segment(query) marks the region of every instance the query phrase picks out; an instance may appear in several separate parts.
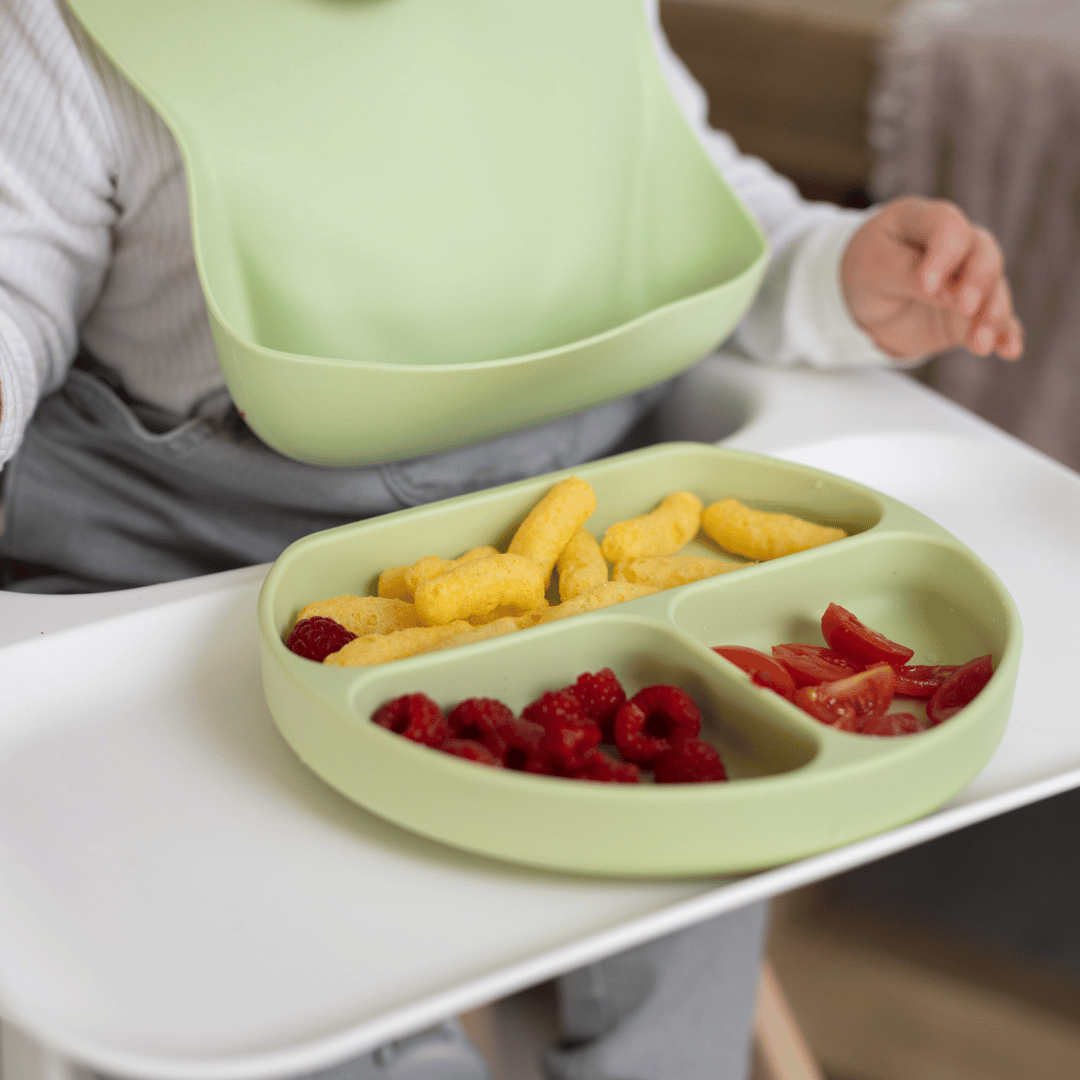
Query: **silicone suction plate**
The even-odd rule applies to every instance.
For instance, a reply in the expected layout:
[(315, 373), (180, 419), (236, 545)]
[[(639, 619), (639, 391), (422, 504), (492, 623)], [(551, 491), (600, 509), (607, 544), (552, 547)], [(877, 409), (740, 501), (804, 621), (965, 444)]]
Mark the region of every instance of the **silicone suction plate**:
[(506, 0), (72, 0), (71, 7), (88, 32), (165, 119), (182, 149), (189, 184), (195, 253), (219, 357), (232, 396), (259, 437), (286, 455), (321, 464), (357, 464), (413, 456), (495, 435), (618, 397), (677, 374), (728, 335), (751, 301), (765, 269), (766, 241), (693, 135), (664, 83), (640, 3)]
[[(290, 654), (282, 640), (302, 607), (314, 599), (370, 592), (380, 570), (436, 553), (451, 558), (480, 543), (504, 547), (529, 509), (563, 472), (315, 534), (288, 548), (268, 574), (259, 603), (264, 688), (273, 717), (287, 741), (315, 772), (354, 801), (410, 829), (458, 847), (518, 862), (575, 872), (663, 877), (744, 871), (777, 864), (851, 842), (924, 815), (957, 793), (988, 760), (1006, 728), (1020, 655), (1021, 627), (1015, 605), (999, 580), (973, 553), (933, 521), (891, 498), (824, 472), (754, 454), (695, 444), (667, 444), (589, 464), (574, 471), (594, 485), (599, 505), (586, 526), (598, 536), (617, 520), (647, 511), (672, 490), (691, 489), (707, 503), (728, 496), (846, 528), (848, 539), (615, 606), (484, 642), (368, 668), (335, 668)], [(630, 693), (654, 683), (676, 683), (691, 692), (704, 714), (704, 735), (722, 751), (730, 783), (632, 786), (557, 779), (476, 765), (410, 742), (371, 723), (373, 710), (402, 693), (425, 692), (447, 709), (470, 696), (495, 696), (517, 711), (544, 692), (571, 684), (580, 673), (610, 666)], [(822, 725), (711, 651), (713, 645), (742, 644), (768, 651), (772, 644), (795, 641), (822, 644), (819, 620), (829, 602), (839, 602), (882, 633), (915, 649), (917, 663), (959, 663), (990, 652), (995, 675), (976, 699), (944, 724), (919, 734), (889, 739), (851, 734)], [(920, 708), (905, 700), (894, 711)]]

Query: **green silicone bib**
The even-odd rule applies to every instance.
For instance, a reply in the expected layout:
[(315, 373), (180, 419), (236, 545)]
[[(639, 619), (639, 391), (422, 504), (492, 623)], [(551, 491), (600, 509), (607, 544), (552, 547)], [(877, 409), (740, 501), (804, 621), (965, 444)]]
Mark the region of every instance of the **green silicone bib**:
[(290, 457), (323, 464), (355, 464), (407, 457), (484, 438), (618, 397), (675, 375), (727, 336), (752, 299), (767, 260), (763, 236), (718, 173), (680, 112), (659, 69), (639, 0), (107, 0), (69, 0), (86, 30), (163, 117), (179, 142), (188, 174), (195, 255), (219, 357), (232, 396), (260, 438)]

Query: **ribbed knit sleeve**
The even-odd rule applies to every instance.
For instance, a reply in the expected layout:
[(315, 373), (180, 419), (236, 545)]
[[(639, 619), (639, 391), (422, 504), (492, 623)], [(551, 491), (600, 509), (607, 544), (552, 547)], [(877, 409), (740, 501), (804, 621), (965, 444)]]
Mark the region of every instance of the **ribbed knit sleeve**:
[(79, 326), (99, 294), (109, 261), (116, 208), (112, 201), (115, 160), (109, 136), (87, 73), (63, 18), (55, 6), (9, 0), (0, 1), (0, 243), (0, 463), (12, 455), (39, 397), (60, 385), (77, 350)]
[(223, 385), (193, 256), (186, 178), (177, 144), (162, 121), (85, 34), (62, 0), (0, 0), (0, 464), (10, 458), (39, 399), (62, 384), (77, 349), (84, 348), (113, 370), (130, 396), (184, 417)]

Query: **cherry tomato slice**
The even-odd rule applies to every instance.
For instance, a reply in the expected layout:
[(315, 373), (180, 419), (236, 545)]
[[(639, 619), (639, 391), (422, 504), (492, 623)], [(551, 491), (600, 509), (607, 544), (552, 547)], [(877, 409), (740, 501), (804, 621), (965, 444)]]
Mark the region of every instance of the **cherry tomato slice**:
[(896, 694), (920, 698), (928, 698), (958, 669), (959, 665), (894, 665), (897, 676)]
[(893, 698), (896, 679), (895, 670), (889, 664), (880, 664), (841, 680), (801, 688), (796, 692), (795, 704), (820, 721), (841, 730), (860, 732), (867, 721), (884, 715)]
[(837, 651), (821, 646), (795, 643), (772, 646), (772, 654), (790, 673), (798, 687), (839, 680), (863, 670), (864, 664)]
[(991, 655), (986, 655), (974, 659), (959, 668), (938, 688), (928, 702), (926, 709), (927, 715), (932, 725), (936, 725), (949, 718), (974, 699), (987, 683), (993, 672)]
[(830, 648), (862, 661), (866, 664), (889, 663), (894, 665), (907, 663), (914, 654), (913, 650), (890, 640), (866, 626), (850, 612), (834, 603), (830, 603), (821, 620), (822, 633)]
[(748, 673), (755, 684), (772, 690), (791, 702), (795, 699), (796, 683), (786, 668), (778, 661), (764, 652), (746, 646), (717, 646), (712, 650)]
[(860, 734), (891, 737), (909, 734), (913, 734), (927, 729), (930, 725), (925, 721), (920, 720), (911, 713), (903, 713), (887, 713), (880, 717), (872, 718), (866, 721), (860, 730)]

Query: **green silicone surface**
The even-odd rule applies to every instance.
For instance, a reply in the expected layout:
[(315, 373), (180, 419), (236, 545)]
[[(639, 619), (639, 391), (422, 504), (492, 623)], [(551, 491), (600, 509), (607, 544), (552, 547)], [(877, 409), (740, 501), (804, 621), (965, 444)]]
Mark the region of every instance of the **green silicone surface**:
[(726, 337), (751, 302), (765, 268), (766, 242), (686, 124), (659, 70), (641, 5), (623, 0), (469, 0), (70, 0), (82, 25), (167, 122), (182, 150), (190, 192), (194, 250), (219, 358), (233, 398), (259, 437), (288, 456), (322, 464), (354, 464), (411, 457), (554, 418), (662, 381), (684, 369)]
[[(755, 454), (696, 444), (672, 442), (573, 469), (595, 488), (599, 506), (586, 526), (599, 537), (613, 522), (651, 510), (665, 494), (686, 488), (708, 503), (730, 495), (762, 509), (781, 509), (849, 531), (845, 540), (605, 609), (471, 645), (369, 668), (337, 669), (302, 659), (287, 650), (282, 641), (304, 604), (337, 595), (373, 593), (379, 571), (435, 553), (449, 558), (482, 543), (504, 547), (529, 508), (565, 471), (373, 519), (304, 538), (284, 552), (267, 577), (258, 605), (264, 685), (274, 721), (297, 754), (320, 776), (351, 799), (405, 827), (460, 848), (522, 863), (588, 874), (668, 877), (742, 871), (779, 864), (868, 836), (925, 814), (955, 795), (985, 764), (1002, 736), (1009, 714), (1021, 647), (1020, 616), (1001, 582), (972, 552), (934, 522), (895, 500), (830, 474)], [(479, 766), (412, 743), (369, 722), (375, 707), (400, 694), (424, 691), (446, 708), (469, 696), (497, 696), (516, 711), (542, 693), (609, 665), (631, 694), (652, 683), (675, 683), (692, 693), (705, 715), (704, 735), (720, 749), (731, 779), (723, 784), (630, 786), (569, 781)], [(842, 733), (818, 723), (711, 651), (714, 644), (743, 644), (761, 648), (796, 639), (821, 645), (820, 618), (829, 601), (849, 608), (877, 630), (916, 649), (915, 663), (957, 663), (991, 652), (996, 672), (978, 698), (947, 722), (921, 734), (888, 739)]]

